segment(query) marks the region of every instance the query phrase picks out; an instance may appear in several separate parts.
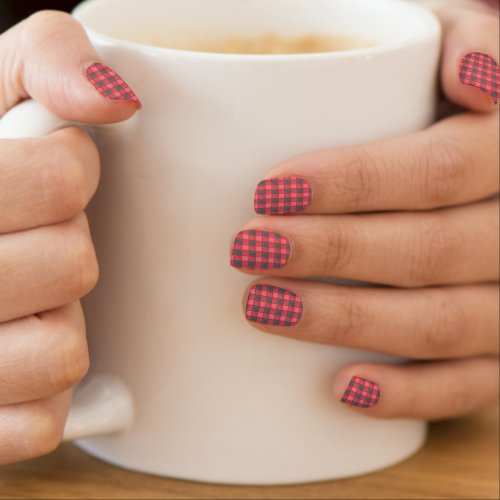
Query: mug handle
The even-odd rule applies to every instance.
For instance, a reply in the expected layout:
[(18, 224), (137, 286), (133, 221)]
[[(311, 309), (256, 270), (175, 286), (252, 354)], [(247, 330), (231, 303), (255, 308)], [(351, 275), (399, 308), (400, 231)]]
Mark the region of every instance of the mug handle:
[[(123, 431), (131, 426), (133, 419), (133, 403), (130, 391), (120, 380), (113, 376), (104, 374), (96, 374), (89, 376), (76, 387), (72, 404), (65, 427), (63, 440), (68, 441), (80, 438)], [(14, 107), (0, 119), (0, 139), (39, 137), (68, 126), (79, 125), (62, 119), (53, 114), (36, 101), (27, 100)]]

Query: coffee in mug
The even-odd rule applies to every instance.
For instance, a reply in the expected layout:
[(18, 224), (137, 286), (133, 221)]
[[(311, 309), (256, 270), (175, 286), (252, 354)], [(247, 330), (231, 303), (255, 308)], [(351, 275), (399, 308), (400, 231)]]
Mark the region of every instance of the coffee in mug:
[(128, 37), (140, 42), (159, 47), (182, 50), (230, 54), (251, 54), (255, 55), (274, 54), (305, 54), (344, 51), (376, 46), (375, 40), (347, 34), (312, 33), (299, 36), (289, 36), (277, 33), (269, 32), (253, 36), (243, 36), (236, 33), (219, 37), (213, 36), (186, 33), (173, 36), (165, 35), (137, 35)]

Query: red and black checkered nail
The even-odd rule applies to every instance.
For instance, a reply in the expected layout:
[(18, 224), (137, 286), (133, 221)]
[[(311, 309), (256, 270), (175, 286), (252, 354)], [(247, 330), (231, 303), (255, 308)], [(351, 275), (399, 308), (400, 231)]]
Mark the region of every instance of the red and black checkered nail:
[(378, 402), (380, 398), (380, 390), (378, 384), (361, 377), (353, 376), (349, 382), (344, 394), (341, 399), (341, 402), (358, 407), (367, 408), (375, 406)]
[(289, 259), (291, 248), (288, 238), (278, 233), (258, 230), (244, 230), (239, 233), (234, 240), (231, 255), (231, 265), (236, 268), (255, 270), (277, 269), (283, 267)]
[(302, 301), (298, 295), (286, 289), (268, 285), (256, 284), (251, 287), (248, 298), (246, 308), (246, 317), (249, 321), (278, 326), (292, 326), (296, 324), (300, 321), (302, 315), (303, 309)]
[(274, 178), (261, 181), (256, 188), (254, 202), (255, 211), (259, 214), (275, 215), (292, 214), (303, 210), (310, 204), (312, 197), (312, 191), (308, 182), (302, 178), (294, 177), (285, 177), (281, 178)]
[(130, 88), (120, 76), (109, 67), (97, 62), (88, 67), (86, 71), (86, 75), (91, 84), (105, 97), (114, 100), (121, 100), (134, 103), (140, 108), (142, 105), (139, 99), (132, 89)]
[(500, 101), (500, 72), (498, 64), (493, 58), (486, 54), (479, 52), (472, 52), (465, 55), (461, 61), (459, 74), (460, 80), (463, 84), (475, 87), (488, 94), (496, 105)]

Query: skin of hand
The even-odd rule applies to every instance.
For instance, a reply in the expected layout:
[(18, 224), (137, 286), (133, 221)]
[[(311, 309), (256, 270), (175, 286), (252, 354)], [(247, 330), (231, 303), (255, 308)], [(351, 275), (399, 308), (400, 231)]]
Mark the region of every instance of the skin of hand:
[[(67, 128), (42, 138), (0, 141), (0, 464), (24, 460), (48, 453), (60, 443), (71, 398), (71, 388), (86, 374), (89, 364), (84, 321), (79, 299), (93, 288), (98, 278), (98, 266), (84, 210), (97, 188), (100, 170), (98, 151), (88, 135), (81, 128)], [(45, 11), (36, 14), (0, 36), (0, 116), (22, 100), (32, 97), (66, 119), (87, 123), (110, 123), (124, 120), (132, 116), (141, 105), (137, 102), (106, 98), (89, 81), (86, 68), (101, 60), (80, 25), (67, 14)]]
[[(264, 332), (292, 339), (371, 350), (409, 359), (404, 363), (356, 363), (343, 367), (333, 379), (332, 396), (353, 410), (377, 418), (401, 417), (433, 420), (460, 416), (480, 408), (498, 396), (499, 346), (499, 114), (493, 96), (461, 81), (462, 58), (473, 51), (488, 54), (494, 61), (499, 61), (499, 19), (490, 9), (446, 6), (437, 12), (444, 27), (441, 85), (445, 98), (456, 110), (424, 131), (360, 146), (322, 150), (290, 159), (274, 166), (256, 190), (256, 211), (260, 214), (242, 227), (231, 245), (231, 263), (241, 271), (264, 276), (251, 283), (243, 298), (243, 310), (249, 323)], [(279, 181), (283, 199), (300, 196), (301, 211), (279, 214)], [(310, 278), (332, 278), (362, 281), (372, 286), (347, 286)], [(290, 187), (293, 178), (306, 182), (294, 187), (295, 193)], [(271, 180), (275, 179), (274, 203)], [(276, 255), (268, 253), (275, 247)], [(284, 315), (285, 303), (289, 316)]]
[[(333, 391), (338, 397), (349, 376), (355, 373), (378, 381), (383, 394), (378, 405), (364, 412), (383, 417), (406, 415), (432, 418), (460, 414), (478, 407), (497, 392), (498, 347), (494, 324), (498, 274), (494, 261), (497, 199), (480, 201), (498, 192), (498, 151), (495, 107), (479, 91), (456, 82), (456, 53), (478, 48), (499, 59), (494, 37), (488, 32), (499, 28), (492, 17), (472, 17), (469, 12), (451, 11), (442, 17), (447, 31), (443, 69), (444, 89), (450, 100), (470, 110), (431, 127), (428, 131), (355, 149), (348, 148), (314, 153), (277, 165), (268, 176), (296, 174), (306, 176), (313, 186), (313, 201), (303, 215), (290, 217), (260, 217), (247, 225), (281, 230), (294, 240), (289, 266), (259, 282), (272, 282), (298, 291), (304, 300), (303, 325), (290, 329), (259, 326), (264, 331), (311, 341), (359, 346), (420, 359), (451, 358), (406, 366), (378, 365), (351, 365), (338, 373)], [(71, 398), (71, 389), (85, 374), (89, 366), (84, 321), (78, 300), (97, 283), (98, 269), (84, 209), (97, 188), (100, 162), (94, 145), (84, 131), (70, 127), (40, 139), (0, 140), (0, 443), (0, 464), (20, 461), (48, 453), (59, 444)], [(88, 123), (110, 123), (125, 120), (137, 112), (137, 103), (105, 99), (85, 79), (85, 68), (100, 60), (80, 26), (66, 14), (42, 11), (0, 36), (0, 116), (23, 99), (31, 96), (65, 119)], [(296, 279), (313, 274), (379, 281), (399, 288), (351, 288)], [(419, 289), (431, 283), (444, 286)], [(345, 215), (372, 211), (366, 215)]]

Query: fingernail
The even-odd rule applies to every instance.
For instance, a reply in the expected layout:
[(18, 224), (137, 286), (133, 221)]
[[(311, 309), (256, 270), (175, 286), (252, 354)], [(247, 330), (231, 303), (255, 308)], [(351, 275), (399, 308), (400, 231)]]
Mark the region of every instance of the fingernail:
[(361, 377), (353, 376), (350, 380), (346, 389), (341, 399), (341, 402), (358, 407), (366, 408), (375, 406), (378, 402), (380, 397), (380, 391), (379, 387), (376, 383)]
[(499, 101), (500, 94), (499, 89), (500, 73), (498, 64), (494, 59), (486, 54), (478, 52), (472, 52), (465, 55), (461, 61), (460, 70), (460, 80), (463, 84), (475, 87), (488, 94), (496, 105)]
[(246, 308), (246, 318), (250, 321), (265, 324), (280, 326), (292, 326), (296, 324), (300, 321), (303, 310), (303, 306), (301, 298), (291, 291), (277, 287), (268, 285), (256, 284), (251, 287), (248, 298)]
[(310, 204), (312, 197), (312, 190), (308, 182), (302, 178), (294, 177), (284, 177), (282, 178), (274, 178), (261, 181), (258, 185), (255, 193), (254, 204), (255, 210), (258, 214), (279, 215), (295, 213), (303, 210)]
[(288, 238), (278, 233), (258, 230), (244, 230), (239, 233), (234, 240), (231, 255), (231, 265), (236, 268), (256, 270), (271, 269), (277, 269), (283, 267), (289, 259), (291, 248)]
[(98, 62), (89, 66), (86, 70), (85, 74), (90, 83), (105, 97), (112, 100), (122, 100), (128, 102), (132, 102), (140, 108), (142, 107), (142, 103), (134, 92), (117, 73), (107, 66)]

